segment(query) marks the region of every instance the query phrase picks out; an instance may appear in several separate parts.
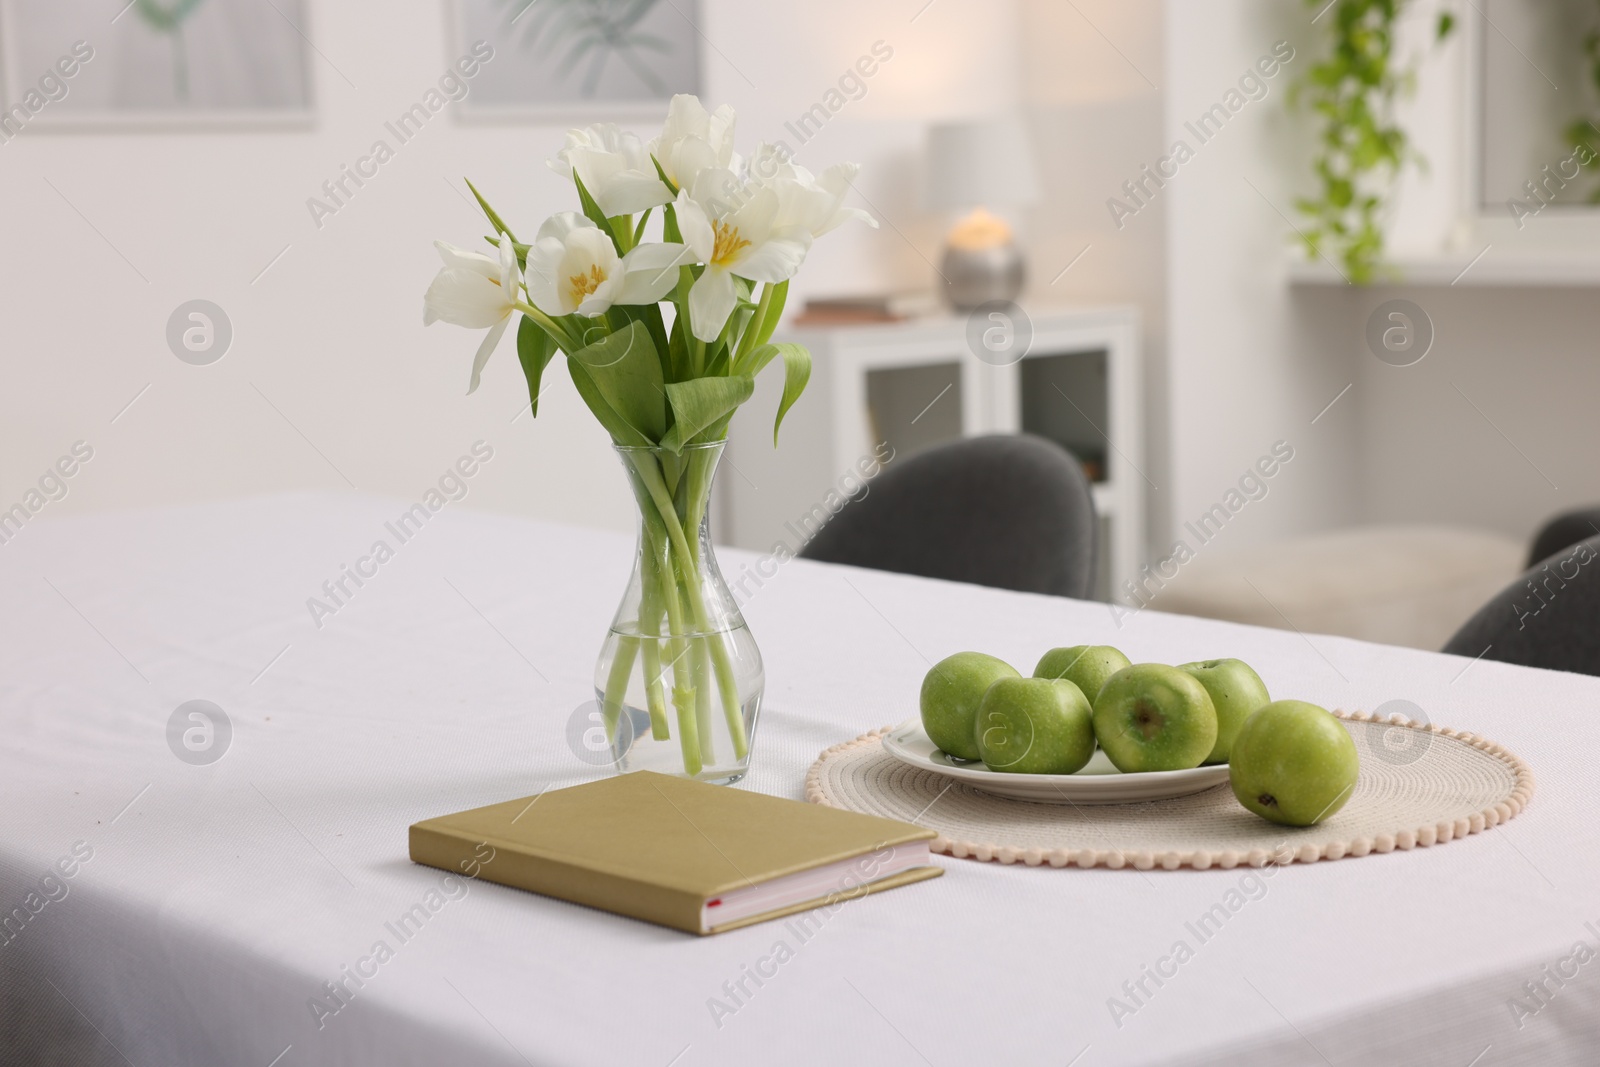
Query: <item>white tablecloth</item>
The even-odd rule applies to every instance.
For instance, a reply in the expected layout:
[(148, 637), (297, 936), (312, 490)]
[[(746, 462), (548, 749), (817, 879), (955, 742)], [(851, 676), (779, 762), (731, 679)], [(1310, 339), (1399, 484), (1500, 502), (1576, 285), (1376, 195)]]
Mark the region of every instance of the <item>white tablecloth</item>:
[[(823, 747), (915, 714), (915, 693), (930, 660), (978, 647), (1027, 668), (1050, 645), (1108, 641), (1142, 661), (1236, 655), (1255, 663), (1275, 693), (1353, 709), (1410, 699), (1437, 722), (1486, 734), (1528, 760), (1539, 782), (1530, 809), (1502, 828), (1440, 847), (1277, 870), (1257, 888), (1244, 871), (1035, 870), (940, 857), (946, 877), (850, 903), (805, 942), (779, 923), (702, 939), (479, 882), (462, 894), (405, 858), (408, 823), (586, 778), (564, 741), (569, 711), (591, 696), (592, 665), (630, 563), (630, 538), (445, 509), (317, 628), (305, 602), (382, 537), (405, 504), (357, 496), (303, 496), (32, 523), (0, 553), (0, 914), (22, 909), (0, 946), (0, 1035), (6, 1063), (133, 1063), (136, 1067), (460, 1064), (495, 1065), (843, 1064), (1390, 1063), (1451, 1065), (1596, 1063), (1600, 1050), (1600, 870), (1595, 799), (1600, 793), (1600, 679), (1150, 613), (1115, 623), (1106, 607), (791, 561), (746, 604), (766, 659), (769, 685), (748, 788), (798, 798), (804, 770)], [(167, 746), (168, 717), (190, 699), (215, 701), (233, 722), (231, 749), (212, 766), (186, 765)], [(1201, 943), (1185, 925), (1226, 899), (1243, 900), (1217, 935)], [(388, 926), (416, 903), (436, 905), (424, 927), (402, 942)], [(1159, 986), (1143, 975), (1183, 939), (1193, 955)], [(1111, 1000), (1144, 980), (1136, 1011), (1114, 1019)], [(730, 577), (754, 557), (724, 552)], [(343, 979), (350, 994), (341, 1006), (324, 986)], [(74, 875), (39, 885), (60, 860)]]

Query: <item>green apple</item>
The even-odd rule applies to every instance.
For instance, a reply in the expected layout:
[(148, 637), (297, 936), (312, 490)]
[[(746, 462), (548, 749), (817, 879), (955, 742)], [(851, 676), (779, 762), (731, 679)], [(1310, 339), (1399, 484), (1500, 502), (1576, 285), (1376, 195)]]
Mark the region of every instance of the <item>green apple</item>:
[(1227, 763), (1236, 737), (1248, 716), (1272, 701), (1267, 688), (1256, 672), (1247, 664), (1237, 659), (1221, 659), (1182, 664), (1179, 669), (1190, 673), (1205, 687), (1212, 700), (1218, 718), (1218, 736), (1213, 750), (1204, 762), (1208, 764)]
[(976, 761), (980, 756), (975, 738), (975, 724), (979, 706), (988, 688), (999, 679), (1021, 677), (1017, 670), (1000, 659), (979, 652), (960, 652), (941, 660), (926, 675), (920, 691), (920, 709), (924, 730), (935, 745), (949, 755), (958, 759)]
[(1282, 700), (1268, 704), (1250, 716), (1235, 739), (1230, 764), (1230, 784), (1242, 806), (1270, 821), (1291, 826), (1312, 826), (1335, 814), (1351, 796), (1359, 775), (1359, 758), (1354, 740), (1341, 722), (1323, 708), (1303, 701)]
[(1095, 751), (1091, 704), (1080, 689), (1070, 681), (1041, 678), (1003, 678), (990, 685), (981, 702), (976, 721), (976, 742), (984, 763), (993, 770), (1014, 773), (1071, 774), (1085, 766)]
[(1099, 745), (1119, 771), (1127, 772), (1168, 771), (1198, 767), (1213, 749), (1217, 736), (1217, 715), (1206, 688), (1190, 674), (1165, 664), (1136, 664), (1119, 671), (1106, 682), (1094, 701), (1093, 726)]
[(1110, 646), (1074, 646), (1052, 649), (1043, 656), (1032, 673), (1035, 678), (1065, 679), (1076, 685), (1091, 702), (1095, 699), (1106, 681), (1117, 672), (1131, 665), (1131, 661), (1119, 650)]

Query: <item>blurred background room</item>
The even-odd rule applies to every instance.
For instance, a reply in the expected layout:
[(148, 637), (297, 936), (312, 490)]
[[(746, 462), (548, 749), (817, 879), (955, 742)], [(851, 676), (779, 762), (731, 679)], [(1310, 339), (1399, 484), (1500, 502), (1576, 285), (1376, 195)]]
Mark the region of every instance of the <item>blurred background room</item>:
[[(413, 500), (476, 440), (497, 457), (465, 485), (461, 506), (629, 533), (634, 509), (605, 439), (563, 374), (551, 374), (535, 421), (509, 339), (469, 396), (459, 337), (422, 326), (422, 294), (438, 265), (428, 237), (476, 248), (487, 230), (463, 174), (508, 218), (537, 218), (567, 206), (568, 182), (544, 164), (566, 127), (608, 120), (650, 139), (679, 91), (737, 108), (741, 141), (778, 142), (802, 165), (862, 164), (848, 203), (879, 219), (818, 244), (789, 296), (781, 336), (807, 340), (817, 360), (777, 452), (767, 430), (776, 378), (737, 416), (713, 514), (718, 541), (757, 552), (795, 550), (872, 474), (956, 438), (1026, 431), (1065, 446), (1091, 484), (1098, 535), (1091, 595), (1121, 614), (1154, 608), (1438, 649), (1481, 604), (1520, 575), (1549, 519), (1600, 502), (1600, 369), (1590, 357), (1600, 281), (1596, 6), (1583, 0), (1415, 0), (1400, 5), (1368, 70), (1331, 62), (1353, 29), (1321, 6), (1260, 0), (820, 0), (797, 6), (709, 0), (397, 0), (0, 0), (1, 361), (0, 507), (12, 509), (5, 540), (40, 535), (32, 519), (265, 495), (354, 491)], [(1338, 102), (1357, 90), (1382, 104), (1371, 118)]]

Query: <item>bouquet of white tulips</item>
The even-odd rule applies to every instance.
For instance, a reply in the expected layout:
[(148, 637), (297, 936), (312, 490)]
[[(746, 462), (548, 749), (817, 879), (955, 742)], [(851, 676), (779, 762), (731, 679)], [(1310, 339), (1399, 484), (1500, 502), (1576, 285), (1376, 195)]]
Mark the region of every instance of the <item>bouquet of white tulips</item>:
[[(713, 694), (722, 705), (730, 750), (740, 768), (748, 756), (748, 696), (740, 693), (733, 630), (744, 630), (736, 608), (707, 593), (705, 570), (716, 570), (702, 533), (713, 467), (733, 413), (753, 392), (755, 375), (781, 359), (785, 377), (773, 435), (809, 380), (811, 355), (800, 345), (771, 343), (789, 286), (815, 239), (853, 217), (877, 225), (867, 213), (842, 205), (857, 167), (841, 163), (816, 176), (792, 163), (785, 148), (761, 144), (747, 161), (733, 151), (734, 113), (726, 105), (709, 114), (695, 96), (674, 96), (663, 132), (651, 143), (609, 124), (569, 132), (566, 146), (548, 165), (574, 182), (580, 208), (547, 218), (531, 242), (523, 243), (469, 182), (494, 231), (495, 257), (436, 243), (445, 264), (425, 295), (425, 324), (437, 320), (488, 331), (473, 362), (469, 392), (476, 389), (485, 364), (518, 313), (517, 349), (536, 417), (544, 371), (559, 349), (577, 391), (621, 452), (641, 510), (640, 568), (602, 662), (605, 677), (597, 681), (609, 735), (628, 701), (636, 658), (653, 739), (666, 740), (673, 730), (664, 678), (669, 665), (684, 773), (697, 776), (710, 765)], [(660, 215), (660, 240), (645, 238), (655, 215)]]

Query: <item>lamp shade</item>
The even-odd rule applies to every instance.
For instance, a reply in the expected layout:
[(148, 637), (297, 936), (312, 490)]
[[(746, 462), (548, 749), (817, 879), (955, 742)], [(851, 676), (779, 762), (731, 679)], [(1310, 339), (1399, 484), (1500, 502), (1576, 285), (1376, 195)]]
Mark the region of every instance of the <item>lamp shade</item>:
[(980, 205), (1021, 206), (1038, 200), (1039, 192), (1035, 161), (1028, 132), (1018, 115), (990, 119), (936, 124), (929, 128), (927, 159), (927, 205), (934, 210), (961, 210)]

